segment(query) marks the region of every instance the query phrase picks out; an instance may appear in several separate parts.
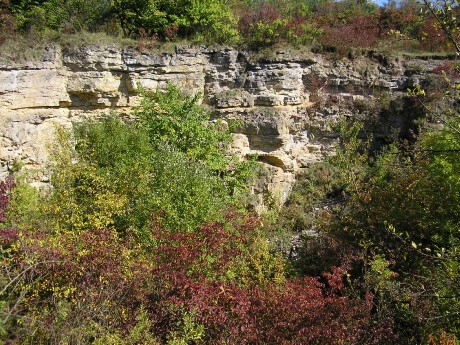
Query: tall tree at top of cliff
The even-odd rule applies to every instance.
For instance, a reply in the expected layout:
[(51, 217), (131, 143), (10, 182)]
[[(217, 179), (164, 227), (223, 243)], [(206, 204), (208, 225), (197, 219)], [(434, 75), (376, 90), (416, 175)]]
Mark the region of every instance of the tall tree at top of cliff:
[(118, 18), (119, 23), (125, 36), (136, 37), (141, 33), (150, 37), (171, 40), (178, 36), (190, 38), (200, 41), (211, 41), (221, 43), (236, 43), (239, 38), (238, 30), (234, 29), (236, 21), (232, 14), (229, 6), (222, 0), (203, 0), (199, 1), (185, 0), (113, 0), (111, 9), (114, 16)]
[(23, 32), (36, 31), (54, 30), (59, 32), (74, 33), (84, 30), (91, 31), (97, 31), (102, 28), (109, 18), (109, 13), (110, 7), (107, 0), (68, 0), (64, 1), (60, 0), (10, 0), (10, 8), (16, 18), (16, 27)]

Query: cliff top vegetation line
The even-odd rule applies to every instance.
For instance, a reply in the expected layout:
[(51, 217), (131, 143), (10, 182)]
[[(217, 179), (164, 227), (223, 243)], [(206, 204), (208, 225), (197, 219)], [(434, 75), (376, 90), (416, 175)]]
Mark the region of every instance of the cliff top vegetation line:
[[(387, 51), (423, 51), (434, 52), (454, 50), (458, 32), (455, 25), (440, 25), (439, 11), (431, 11), (428, 2), (422, 3), (411, 0), (391, 1), (380, 7), (371, 1), (293, 0), (233, 0), (229, 1), (217, 0), (112, 0), (71, 0), (63, 2), (58, 0), (1, 0), (0, 5), (0, 44), (23, 37), (28, 37), (32, 41), (39, 39), (51, 40), (70, 34), (79, 34), (83, 32), (104, 33), (116, 40), (122, 38), (136, 38), (140, 47), (154, 46), (160, 42), (176, 42), (184, 39), (192, 42), (210, 44), (225, 44), (256, 49), (284, 44), (313, 47), (327, 51), (339, 51), (345, 54), (351, 48), (369, 48)], [(457, 8), (453, 6), (443, 14), (457, 22)], [(431, 9), (448, 8), (444, 1), (439, 8), (438, 4)], [(453, 37), (445, 36), (446, 28)]]

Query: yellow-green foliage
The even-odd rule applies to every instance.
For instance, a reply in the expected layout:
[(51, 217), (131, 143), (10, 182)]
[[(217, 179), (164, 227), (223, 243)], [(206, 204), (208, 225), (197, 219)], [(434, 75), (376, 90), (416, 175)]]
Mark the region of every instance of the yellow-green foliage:
[(117, 331), (112, 332), (105, 330), (105, 332), (101, 332), (101, 335), (94, 340), (93, 345), (158, 345), (162, 343), (152, 334), (150, 330), (152, 323), (149, 319), (145, 309), (142, 305), (136, 318), (137, 322), (127, 335), (122, 335)]
[(41, 198), (38, 190), (30, 185), (26, 177), (16, 178), (16, 186), (12, 195), (12, 197), (8, 206), (7, 215), (7, 221), (5, 225), (9, 227), (23, 229), (37, 229), (40, 227), (42, 219), (40, 210), (41, 204)]
[(178, 330), (171, 332), (168, 337), (166, 345), (185, 345), (198, 342), (203, 338), (205, 334), (205, 330), (204, 326), (196, 323), (194, 314), (189, 312), (184, 312), (181, 323), (180, 321), (177, 326)]
[(182, 19), (185, 27), (189, 30), (193, 30), (196, 32), (195, 39), (200, 42), (213, 43), (221, 43), (234, 44), (238, 42), (240, 38), (240, 35), (237, 29), (237, 21), (224, 1), (218, 0), (205, 0), (197, 1), (192, 0), (188, 6), (186, 18)]
[(286, 263), (281, 253), (273, 253), (266, 238), (258, 233), (244, 253), (242, 262), (238, 263), (237, 267), (239, 271), (239, 278), (243, 284), (258, 284), (262, 285), (270, 282), (279, 283), (284, 282), (285, 278)]
[(106, 228), (114, 225), (114, 217), (123, 215), (127, 201), (125, 196), (112, 191), (109, 181), (98, 174), (96, 165), (88, 162), (75, 162), (75, 155), (69, 133), (59, 127), (56, 132), (57, 145), (52, 151), (52, 156), (55, 162), (52, 180), (53, 189), (43, 210), (49, 215), (53, 229), (59, 232), (72, 231), (76, 233), (95, 228)]
[[(0, 317), (10, 308), (23, 311), (28, 316), (18, 319), (17, 329), (21, 331), (21, 344), (49, 344), (51, 339), (60, 344), (90, 344), (92, 339), (102, 337), (102, 343), (133, 344), (154, 344), (153, 337), (149, 332), (150, 322), (145, 311), (141, 308), (134, 324), (128, 335), (123, 337), (123, 342), (116, 342), (117, 334), (110, 329), (114, 324), (126, 321), (131, 315), (126, 314), (126, 307), (122, 303), (128, 296), (119, 289), (137, 273), (138, 265), (143, 259), (137, 247), (127, 248), (114, 230), (95, 230), (82, 233), (79, 238), (70, 233), (53, 235), (38, 232), (33, 235), (29, 233), (19, 233), (19, 239), (11, 244), (4, 262), (9, 271), (9, 280), (14, 283), (4, 288), (8, 292), (7, 305), (0, 308)], [(53, 320), (52, 328), (46, 327), (47, 319)], [(15, 260), (8, 260), (9, 256)]]

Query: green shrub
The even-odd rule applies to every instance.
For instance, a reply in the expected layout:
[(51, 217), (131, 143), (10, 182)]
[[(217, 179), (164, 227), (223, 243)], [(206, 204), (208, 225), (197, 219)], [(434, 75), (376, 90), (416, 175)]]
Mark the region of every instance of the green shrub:
[(159, 91), (152, 95), (145, 94), (141, 106), (134, 110), (140, 121), (126, 122), (117, 117), (111, 117), (99, 122), (86, 122), (76, 125), (74, 130), (75, 150), (73, 146), (70, 135), (64, 131), (58, 131), (58, 144), (52, 153), (55, 163), (52, 179), (53, 189), (45, 205), (52, 227), (59, 232), (72, 231), (78, 233), (84, 230), (112, 227), (123, 233), (131, 229), (148, 238), (148, 230), (153, 215), (169, 229), (175, 231), (191, 231), (205, 221), (219, 218), (223, 209), (236, 202), (238, 196), (248, 189), (246, 182), (251, 174), (252, 163), (240, 162), (226, 152), (231, 136), (223, 126), (209, 121), (210, 114), (196, 104), (197, 96), (184, 96), (176, 87), (168, 86), (166, 92)]
[(114, 217), (122, 215), (125, 211), (126, 197), (117, 190), (112, 188), (111, 181), (99, 173), (97, 165), (93, 161), (81, 159), (74, 151), (69, 133), (58, 127), (56, 133), (57, 144), (52, 151), (52, 156), (54, 163), (51, 181), (53, 188), (47, 201), (44, 205), (44, 210), (48, 216), (49, 226), (58, 233), (69, 232), (77, 235), (83, 231), (95, 228), (100, 229), (114, 226)]
[(104, 0), (70, 0), (63, 2), (59, 0), (44, 0), (38, 1), (29, 0), (25, 1), (12, 1), (11, 7), (16, 16), (18, 28), (24, 31), (36, 30), (35, 31), (53, 30), (70, 33), (74, 33), (84, 30), (95, 31), (101, 28), (108, 18), (110, 7)]
[[(348, 281), (355, 289), (372, 293), (374, 297), (376, 320), (395, 320), (395, 329), (402, 343), (414, 339), (422, 343), (429, 335), (444, 331), (458, 335), (459, 325), (456, 317), (451, 316), (458, 307), (458, 287), (454, 282), (459, 276), (459, 261), (458, 250), (460, 241), (458, 227), (460, 221), (459, 200), (460, 190), (458, 156), (458, 117), (453, 117), (442, 130), (425, 132), (414, 146), (391, 146), (372, 157), (368, 154), (366, 141), (360, 140), (358, 135), (362, 127), (358, 125), (352, 125), (342, 134), (346, 134), (336, 155), (327, 160), (337, 170), (336, 179), (340, 187), (337, 191), (331, 190), (327, 195), (340, 197), (337, 204), (326, 204), (328, 209), (321, 210), (321, 203), (317, 204), (318, 211), (316, 215), (317, 237), (306, 240), (297, 263), (305, 266), (300, 272), (312, 274), (318, 266), (322, 270), (329, 265), (345, 264), (354, 267)], [(313, 211), (303, 208), (308, 215)], [(417, 297), (421, 290), (424, 296)], [(305, 206), (311, 207), (306, 199)]]
[(139, 118), (142, 127), (146, 129), (150, 142), (155, 149), (164, 146), (183, 153), (192, 161), (201, 161), (213, 168), (217, 169), (226, 165), (225, 152), (232, 136), (217, 123), (210, 123), (210, 113), (197, 104), (200, 95), (193, 96), (185, 95), (176, 87), (168, 84), (165, 91), (160, 90), (154, 93), (148, 93), (142, 90), (143, 98), (140, 107), (134, 110), (134, 115)]
[(177, 36), (194, 39), (201, 42), (224, 43), (232, 44), (237, 42), (239, 38), (238, 30), (234, 29), (235, 20), (228, 6), (221, 0), (156, 0), (131, 0), (127, 1), (115, 0), (112, 6), (112, 12), (117, 16), (125, 36), (139, 36), (139, 34), (169, 40), (173, 39)]
[(229, 44), (236, 44), (239, 40), (239, 33), (236, 27), (236, 21), (229, 8), (223, 0), (190, 0), (187, 9), (186, 17), (184, 21), (184, 30), (190, 33), (194, 39), (200, 42), (211, 43), (216, 43), (220, 44), (224, 43)]
[(183, 94), (178, 88), (172, 85), (167, 85), (166, 90), (153, 93), (143, 92), (143, 99), (140, 107), (135, 109), (134, 113), (139, 119), (142, 127), (146, 130), (150, 143), (156, 148), (167, 148), (182, 153), (193, 162), (200, 162), (217, 174), (223, 177), (223, 181), (226, 185), (230, 193), (244, 192), (247, 188), (248, 179), (252, 176), (253, 162), (240, 162), (237, 157), (228, 154), (227, 150), (232, 138), (228, 129), (220, 121), (211, 121), (211, 114), (198, 104), (199, 95), (191, 96)]
[(142, 29), (150, 36), (160, 34), (170, 22), (168, 15), (165, 11), (161, 9), (161, 1), (159, 2), (152, 0), (114, 0), (112, 3), (111, 13), (117, 18), (125, 36), (132, 37), (137, 37), (139, 34), (139, 30)]
[(42, 197), (37, 189), (31, 186), (26, 176), (16, 176), (16, 185), (12, 193), (12, 197), (8, 206), (8, 209), (6, 213), (6, 221), (5, 226), (13, 228), (28, 229), (39, 229), (43, 224), (41, 208)]
[(72, 154), (68, 137), (60, 145), (55, 156), (56, 162), (52, 179), (53, 189), (48, 201), (46, 212), (52, 220), (53, 227), (59, 231), (73, 231), (77, 233), (94, 228), (114, 227), (123, 233), (130, 228), (137, 231), (147, 231), (153, 213), (171, 230), (191, 230), (211, 217), (217, 217), (219, 212), (230, 199), (226, 187), (212, 171), (200, 162), (192, 162), (183, 154), (170, 147), (151, 146), (145, 131), (136, 124), (123, 122), (117, 118), (110, 118), (99, 123), (87, 123), (78, 125), (75, 132), (76, 151)]

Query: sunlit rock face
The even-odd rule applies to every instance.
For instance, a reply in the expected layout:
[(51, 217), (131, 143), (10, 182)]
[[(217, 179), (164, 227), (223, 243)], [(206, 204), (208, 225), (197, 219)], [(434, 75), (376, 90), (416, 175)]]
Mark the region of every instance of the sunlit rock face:
[(333, 129), (339, 119), (345, 117), (364, 117), (372, 113), (383, 95), (390, 97), (404, 93), (411, 83), (426, 76), (441, 61), (417, 59), (419, 76), (407, 72), (408, 63), (402, 59), (391, 59), (370, 53), (352, 58), (331, 59), (319, 54), (296, 52), (274, 51), (268, 56), (261, 56), (228, 48), (216, 49), (181, 47), (172, 52), (141, 52), (128, 48), (86, 46), (72, 51), (64, 51), (57, 47), (48, 47), (39, 61), (21, 63), (0, 61), (0, 178), (5, 178), (15, 162), (23, 163), (27, 168), (34, 169), (35, 183), (39, 185), (49, 182), (49, 172), (45, 169), (49, 160), (48, 147), (53, 144), (53, 136), (56, 126), (71, 127), (73, 123), (89, 118), (101, 118), (115, 111), (128, 115), (132, 107), (139, 103), (139, 97), (135, 91), (138, 86), (153, 90), (164, 88), (167, 83), (175, 84), (186, 92), (203, 94), (202, 102), (208, 106), (214, 117), (226, 120), (235, 137), (231, 150), (244, 159), (256, 156), (264, 169), (254, 186), (256, 209), (262, 211), (268, 202), (283, 203), (288, 196), (296, 175), (305, 167), (333, 153), (336, 134)]

